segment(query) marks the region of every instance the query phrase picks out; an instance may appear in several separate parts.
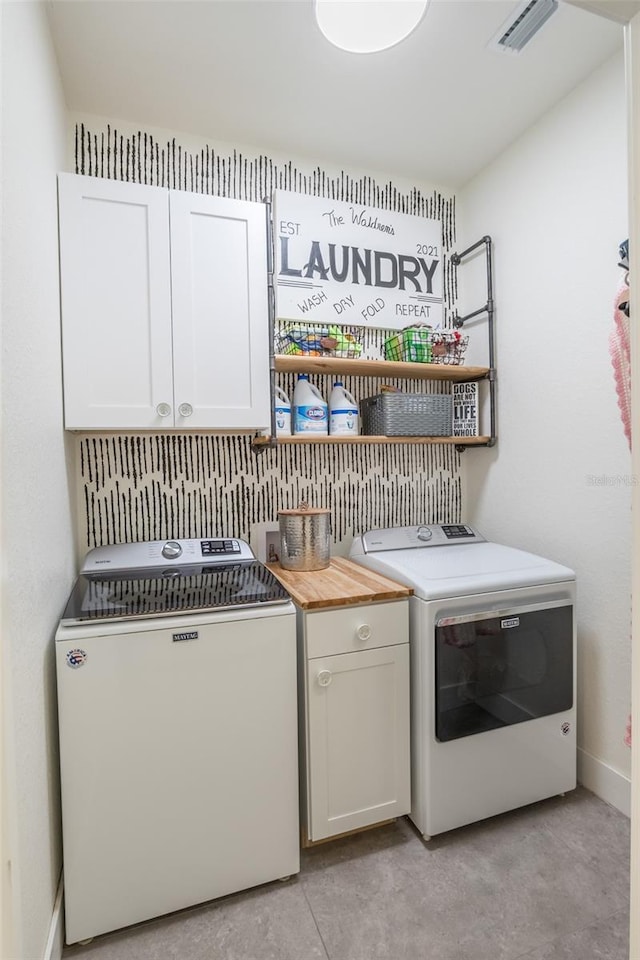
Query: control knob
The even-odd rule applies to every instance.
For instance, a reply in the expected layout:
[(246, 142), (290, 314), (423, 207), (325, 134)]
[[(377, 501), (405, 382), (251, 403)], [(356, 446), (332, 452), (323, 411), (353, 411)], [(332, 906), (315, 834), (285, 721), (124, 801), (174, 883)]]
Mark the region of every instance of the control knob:
[(182, 547), (177, 541), (169, 541), (164, 544), (161, 552), (163, 557), (166, 559), (173, 560), (178, 558), (182, 553)]
[(421, 541), (429, 541), (432, 537), (432, 531), (427, 525), (422, 525), (417, 528), (417, 539)]

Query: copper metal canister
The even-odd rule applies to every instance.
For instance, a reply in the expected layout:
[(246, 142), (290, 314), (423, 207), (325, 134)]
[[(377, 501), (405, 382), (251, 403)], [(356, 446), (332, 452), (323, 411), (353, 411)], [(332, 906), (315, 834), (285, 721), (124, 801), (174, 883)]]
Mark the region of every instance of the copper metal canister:
[(283, 568), (296, 571), (311, 571), (323, 569), (330, 565), (330, 536), (331, 532), (330, 511), (326, 509), (309, 507), (301, 503), (297, 509), (280, 510), (278, 514), (280, 535), (280, 563)]

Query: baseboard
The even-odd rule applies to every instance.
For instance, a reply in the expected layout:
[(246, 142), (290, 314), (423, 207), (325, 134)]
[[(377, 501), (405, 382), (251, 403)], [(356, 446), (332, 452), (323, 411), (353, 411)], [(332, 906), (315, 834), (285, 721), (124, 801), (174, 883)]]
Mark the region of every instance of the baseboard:
[(62, 907), (63, 893), (63, 876), (61, 874), (49, 929), (49, 933), (44, 955), (43, 960), (61, 960), (63, 948), (63, 911)]
[(583, 750), (579, 748), (577, 752), (577, 776), (578, 782), (602, 799), (630, 818), (631, 805), (631, 780), (627, 777)]

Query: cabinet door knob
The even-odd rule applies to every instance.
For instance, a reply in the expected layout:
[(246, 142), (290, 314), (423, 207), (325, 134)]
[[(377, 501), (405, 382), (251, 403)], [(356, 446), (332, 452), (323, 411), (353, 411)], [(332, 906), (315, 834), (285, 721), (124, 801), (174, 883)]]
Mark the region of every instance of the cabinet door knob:
[(167, 417), (171, 415), (171, 406), (167, 403), (161, 402), (156, 406), (156, 411), (159, 416), (163, 418)]
[(369, 624), (362, 624), (357, 628), (356, 633), (359, 640), (364, 641), (368, 641), (371, 636), (371, 628)]
[(317, 676), (317, 680), (318, 684), (322, 687), (327, 687), (332, 681), (332, 675), (331, 671), (327, 670), (321, 670)]
[(193, 408), (191, 404), (185, 402), (180, 404), (178, 408), (178, 412), (181, 417), (187, 417), (191, 416), (193, 412)]

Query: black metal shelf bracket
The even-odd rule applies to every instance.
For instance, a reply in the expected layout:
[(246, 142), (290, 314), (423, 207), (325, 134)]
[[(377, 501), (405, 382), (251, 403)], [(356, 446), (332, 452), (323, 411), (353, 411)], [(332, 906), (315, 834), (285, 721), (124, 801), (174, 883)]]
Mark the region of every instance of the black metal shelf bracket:
[(277, 436), (275, 406), (276, 371), (275, 366), (275, 291), (274, 282), (274, 256), (272, 220), (272, 205), (269, 199), (265, 199), (266, 223), (267, 274), (268, 316), (269, 360), (270, 414), (270, 433), (269, 442), (258, 446), (252, 445), (254, 452), (262, 452), (277, 446)]
[[(490, 236), (485, 236), (460, 253), (453, 253), (450, 258), (452, 264), (457, 267), (461, 265), (464, 260), (483, 247), (486, 257), (486, 272), (487, 298), (485, 304), (477, 309), (463, 316), (456, 314), (453, 318), (453, 325), (457, 328), (463, 327), (465, 323), (476, 318), (486, 315), (488, 327), (489, 369), (488, 379), (489, 385), (490, 415), (490, 428), (489, 439), (486, 446), (490, 447), (495, 445), (497, 439), (496, 426), (496, 394), (497, 380), (495, 364), (495, 309), (493, 295), (493, 279), (492, 240)], [(467, 448), (462, 444), (455, 448), (459, 451)]]

